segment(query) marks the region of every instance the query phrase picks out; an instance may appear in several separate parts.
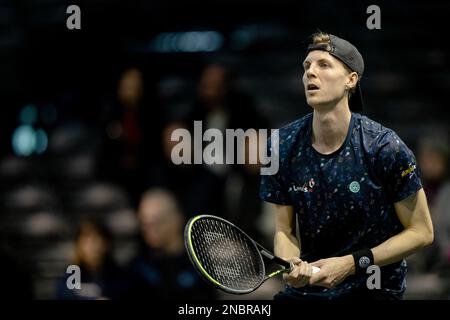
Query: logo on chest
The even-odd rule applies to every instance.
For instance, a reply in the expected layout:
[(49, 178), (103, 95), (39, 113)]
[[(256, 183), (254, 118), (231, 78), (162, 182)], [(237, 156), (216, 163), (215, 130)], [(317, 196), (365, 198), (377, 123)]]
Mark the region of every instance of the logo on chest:
[(358, 193), (360, 190), (360, 186), (359, 182), (355, 181), (354, 181), (349, 184), (349, 190), (353, 193)]
[(303, 186), (298, 186), (292, 185), (294, 186), (290, 187), (288, 191), (293, 191), (297, 192), (301, 191), (306, 193), (307, 192), (312, 192), (315, 185), (315, 182), (313, 178), (312, 177), (309, 181), (304, 183)]

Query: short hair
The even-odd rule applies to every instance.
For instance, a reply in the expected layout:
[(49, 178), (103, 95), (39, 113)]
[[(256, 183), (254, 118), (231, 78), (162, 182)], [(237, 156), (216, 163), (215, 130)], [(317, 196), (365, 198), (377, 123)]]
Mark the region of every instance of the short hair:
[(78, 241), (82, 236), (88, 232), (92, 232), (96, 233), (103, 239), (107, 242), (109, 242), (113, 239), (113, 235), (107, 225), (103, 221), (98, 218), (90, 217), (83, 217), (79, 223), (77, 229), (75, 233), (75, 240)]
[(140, 201), (139, 206), (143, 203), (147, 201), (154, 200), (162, 201), (168, 206), (170, 213), (178, 215), (183, 218), (183, 213), (180, 205), (175, 195), (170, 191), (160, 187), (156, 187), (145, 191), (142, 193)]

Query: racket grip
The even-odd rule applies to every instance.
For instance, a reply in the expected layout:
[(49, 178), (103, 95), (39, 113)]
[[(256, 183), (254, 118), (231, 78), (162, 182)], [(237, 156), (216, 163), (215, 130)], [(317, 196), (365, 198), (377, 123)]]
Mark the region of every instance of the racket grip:
[[(316, 273), (320, 271), (320, 268), (313, 266), (312, 265), (312, 270), (313, 274)], [(294, 265), (291, 261), (290, 263), (290, 267), (289, 272), (294, 268)]]

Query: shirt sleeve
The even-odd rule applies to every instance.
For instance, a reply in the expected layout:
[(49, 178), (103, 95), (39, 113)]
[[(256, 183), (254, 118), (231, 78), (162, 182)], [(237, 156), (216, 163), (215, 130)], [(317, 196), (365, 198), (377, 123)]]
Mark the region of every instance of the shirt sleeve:
[(390, 131), (381, 138), (379, 145), (380, 149), (378, 155), (375, 159), (375, 167), (379, 178), (390, 202), (395, 203), (400, 201), (412, 195), (422, 188), (422, 185), (414, 154), (398, 136), (395, 132)]
[[(293, 205), (290, 197), (285, 186), (283, 175), (285, 170), (284, 170), (282, 165), (284, 161), (283, 157), (286, 157), (286, 153), (283, 149), (283, 145), (278, 143), (274, 143), (274, 148), (272, 148), (272, 140), (277, 138), (272, 135), (272, 139), (269, 137), (267, 144), (267, 156), (272, 157), (272, 161), (279, 161), (279, 168), (277, 172), (271, 175), (261, 175), (260, 192), (260, 198), (265, 201), (277, 204), (286, 205)], [(272, 156), (275, 152), (277, 155), (274, 160)]]

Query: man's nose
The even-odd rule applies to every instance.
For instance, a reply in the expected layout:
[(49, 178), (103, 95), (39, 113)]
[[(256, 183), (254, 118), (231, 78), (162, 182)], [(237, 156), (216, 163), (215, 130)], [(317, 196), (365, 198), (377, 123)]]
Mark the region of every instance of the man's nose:
[(315, 67), (311, 65), (306, 71), (306, 74), (307, 78), (316, 77)]

